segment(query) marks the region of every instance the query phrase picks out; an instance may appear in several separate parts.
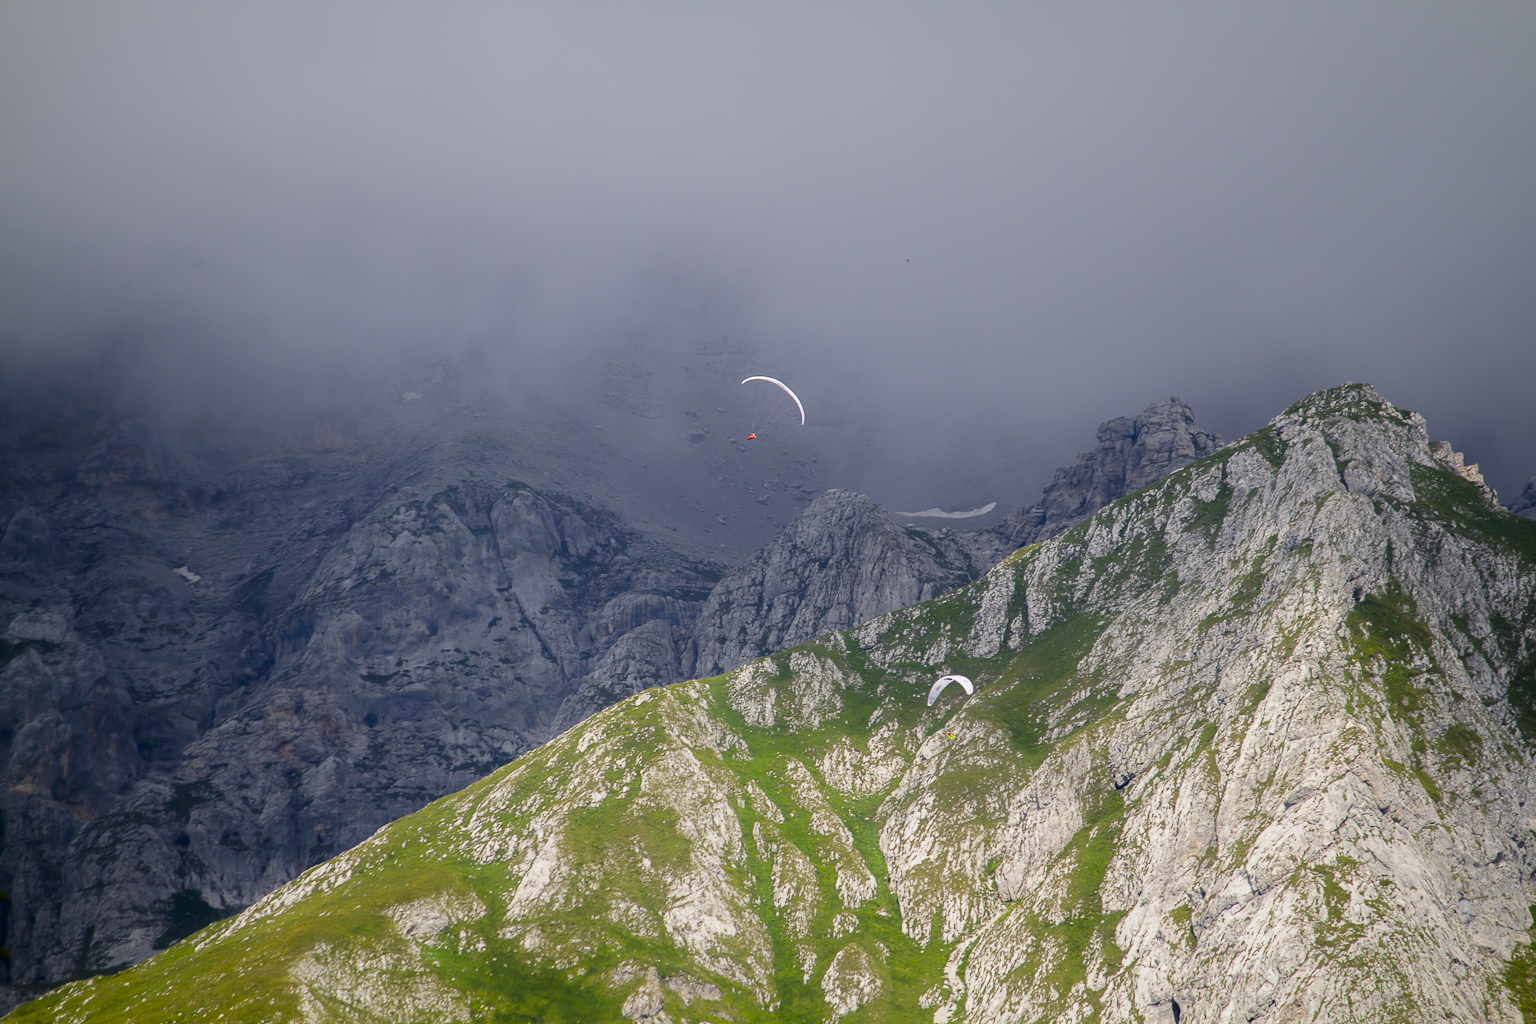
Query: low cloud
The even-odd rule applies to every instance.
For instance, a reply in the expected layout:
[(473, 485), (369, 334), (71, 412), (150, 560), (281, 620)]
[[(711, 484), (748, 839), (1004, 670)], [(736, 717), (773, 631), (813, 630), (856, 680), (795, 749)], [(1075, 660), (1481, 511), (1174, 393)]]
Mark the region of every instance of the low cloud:
[(848, 481), (906, 508), (1025, 499), (1105, 420), (1175, 394), (1192, 403), (1203, 426), (1233, 436), (1256, 427), (1304, 392), (1350, 379), (1368, 380), (1468, 453), (1507, 497), (1536, 467), (1528, 384), (1536, 375), (1536, 128), (1536, 14), (1527, 6), (1351, 5), (893, 8), (883, 5), (408, 6), (139, 4), (115, 7), (11, 3), (0, 23), (0, 338), (13, 388), (65, 364), (153, 407), (203, 416), (280, 416), (331, 404), (397, 400), (444, 359), (474, 366), (482, 401), (560, 401), (574, 420), (594, 420), (615, 378), (651, 402), (693, 402), (738, 370), (793, 378), (815, 421), (836, 427)]

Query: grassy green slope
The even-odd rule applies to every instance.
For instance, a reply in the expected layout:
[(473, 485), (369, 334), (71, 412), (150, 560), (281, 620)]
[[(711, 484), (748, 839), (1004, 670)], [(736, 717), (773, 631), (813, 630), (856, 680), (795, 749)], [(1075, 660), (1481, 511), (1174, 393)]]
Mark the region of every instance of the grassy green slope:
[[(752, 690), (794, 692), (793, 660), (814, 658), (838, 683), (817, 722), (803, 729), (750, 725), (733, 703), (732, 676), (689, 682), (616, 706), (486, 779), (387, 827), (352, 852), (311, 871), (238, 918), (220, 922), (127, 972), (70, 985), (18, 1010), (12, 1020), (271, 1021), (326, 1015), (344, 1019), (472, 1018), (477, 1020), (584, 1021), (618, 1018), (620, 999), (611, 993), (610, 974), (626, 962), (654, 965), (663, 976), (690, 973), (721, 988), (721, 996), (675, 1012), (725, 1011), (738, 1020), (820, 1021), (827, 1012), (821, 982), (835, 954), (851, 945), (883, 946), (889, 967), (883, 994), (845, 1019), (870, 1022), (912, 1020), (922, 995), (940, 984), (949, 944), (916, 940), (905, 930), (879, 845), (880, 808), (895, 781), (869, 792), (848, 792), (820, 781), (815, 766), (840, 747), (863, 753), (877, 730), (911, 737), (895, 755), (903, 771), (915, 761), (917, 740), (942, 735), (960, 700), (953, 689), (936, 709), (926, 709), (922, 698), (935, 670), (914, 651), (958, 638), (968, 630), (979, 585), (888, 618), (882, 631), (912, 653), (876, 665), (851, 635), (827, 637), (758, 665)], [(743, 840), (741, 856), (722, 868), (764, 925), (772, 950), (772, 993), (767, 1011), (740, 980), (700, 971), (697, 960), (666, 938), (614, 920), (616, 903), (658, 920), (665, 909), (642, 859), (662, 874), (686, 869), (692, 845), (673, 808), (645, 798), (636, 782), (645, 760), (684, 747), (720, 775), (731, 793), (762, 792), (783, 820), (772, 824), (776, 840), (805, 852), (816, 868), (820, 901), (803, 942), (815, 964), (806, 978), (782, 909), (774, 907), (772, 858), (751, 839), (765, 815), (746, 797), (735, 807)], [(941, 667), (970, 673), (984, 688), (963, 712), (1002, 731), (1027, 767), (1050, 747), (1039, 736), (1041, 718), (1052, 701), (1091, 708), (1090, 721), (1114, 705), (1099, 689), (1081, 693), (1074, 668), (1097, 631), (1093, 616), (1069, 616), (1039, 637), (988, 658), (953, 656)], [(604, 884), (579, 889), (537, 918), (547, 946), (581, 950), (579, 966), (555, 967), (502, 933), (521, 870), (513, 855), (478, 856), (471, 847), (488, 836), (522, 837), (550, 806), (562, 809), (561, 851), (574, 873), (601, 877)], [(836, 938), (838, 842), (817, 831), (813, 812), (824, 805), (842, 822), (877, 888)], [(404, 936), (390, 911), (417, 900), (473, 908), (422, 944)], [(316, 965), (355, 961), (365, 997), (308, 988), (301, 981)], [(991, 766), (955, 764), (936, 780), (939, 794), (953, 796), (990, 785)], [(602, 729), (602, 792), (592, 792), (591, 773), (575, 788), (565, 767), (597, 756), (582, 749), (586, 732)], [(676, 715), (714, 719), (734, 738), (724, 750), (679, 733)], [(784, 771), (787, 763), (809, 766), (819, 799), (810, 803)], [(1091, 865), (1082, 884), (1085, 906), (1093, 903)], [(1027, 550), (1013, 559), (1015, 570), (1035, 553)], [(1084, 836), (1088, 858), (1103, 854)]]
[[(1122, 980), (1153, 919), (1163, 959), (1198, 963), (1203, 922), (1187, 901), (1149, 909), (1131, 869), (1183, 834), (1155, 821), (1195, 809), (1216, 823), (1227, 806), (1247, 808), (1180, 869), (1215, 877), (1259, 856), (1289, 769), (1275, 761), (1259, 784), (1231, 782), (1234, 764), (1251, 759), (1278, 706), (1268, 698), (1308, 645), (1338, 644), (1338, 660), (1307, 683), (1310, 699), (1334, 700), (1382, 744), (1402, 741), (1401, 759), (1379, 758), (1441, 806), (1458, 773), (1494, 749), (1489, 728), (1433, 725), (1435, 652), (1449, 649), (1405, 590), (1383, 584), (1319, 627), (1327, 571), (1340, 546), (1323, 529), (1345, 498), (1335, 482), (1281, 510), (1301, 527), (1263, 526), (1300, 444), (1270, 427), (1119, 502), (1053, 541), (1017, 552), (978, 584), (725, 674), (637, 694), (474, 785), (394, 824), (249, 909), (118, 975), (71, 984), (15, 1011), (14, 1021), (337, 1020), (601, 1021), (635, 1015), (647, 990), (674, 1020), (901, 1022), (928, 1018), (943, 1005), (956, 1021), (997, 1015), (968, 992), (1028, 992), (1029, 1019), (1094, 1018), (1131, 990)], [(1536, 525), (1501, 514), (1456, 475), (1416, 464), (1413, 503), (1376, 499), (1426, 551), (1452, 537), (1529, 575)], [(1340, 857), (1295, 871), (1276, 885), (1299, 905), (1314, 897), (1326, 933), (1313, 950), (1368, 965), (1363, 928), (1327, 923), (1353, 905), (1337, 878), (1355, 861)], [(1532, 608), (1495, 613), (1488, 638), (1460, 623), (1491, 664), (1510, 664), (1515, 709), (1528, 717)], [(1311, 400), (1313, 413), (1397, 429), (1405, 419), (1342, 389)], [(922, 699), (938, 672), (967, 673), (980, 687), (968, 701), (951, 689), (931, 710)], [(1021, 793), (1054, 800), (1021, 824)], [(1030, 836), (1057, 835), (1035, 851)]]

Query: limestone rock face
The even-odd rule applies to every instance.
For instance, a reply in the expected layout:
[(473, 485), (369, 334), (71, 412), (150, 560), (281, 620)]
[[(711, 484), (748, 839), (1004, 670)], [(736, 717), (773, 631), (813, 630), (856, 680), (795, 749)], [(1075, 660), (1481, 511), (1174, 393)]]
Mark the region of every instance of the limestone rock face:
[(1037, 505), (1015, 510), (995, 532), (1004, 535), (1010, 549), (1049, 538), (1092, 514), (1109, 503), (1155, 481), (1222, 446), (1221, 436), (1197, 429), (1192, 408), (1177, 397), (1150, 405), (1139, 416), (1114, 418), (1098, 426), (1098, 447), (1080, 454), (1072, 465), (1058, 469)]
[[(1536, 888), (1536, 524), (1509, 514), (1431, 449), (1424, 421), (1359, 384), (1310, 395), (1257, 432), (1113, 503), (1053, 539), (1014, 552), (975, 583), (713, 677), (644, 691), (592, 717), (470, 787), (390, 825), (251, 906), (127, 972), (65, 987), (17, 1011), (18, 1021), (237, 1019), (331, 1021), (492, 1016), (537, 1002), (574, 1019), (873, 1019), (954, 1022), (1116, 1021), (1270, 1021), (1521, 1020), (1536, 981), (1530, 909)], [(978, 691), (924, 703), (930, 681), (949, 670), (970, 675)]]
[(1137, 417), (1120, 417), (1099, 425), (1097, 448), (1081, 454), (1071, 466), (1059, 469), (1038, 504), (1013, 511), (997, 528), (963, 531), (898, 526), (890, 514), (863, 496), (833, 489), (820, 496), (774, 541), (719, 582), (702, 609), (684, 667), (684, 675), (708, 676), (826, 632), (845, 629), (880, 614), (931, 598), (976, 579), (1016, 547), (1051, 537), (1110, 503), (1221, 447), (1221, 437), (1196, 429), (1191, 408), (1177, 398), (1151, 405)]
[(1452, 445), (1445, 440), (1430, 443), (1430, 452), (1449, 469), (1481, 490), (1492, 501), (1497, 502), (1497, 494), (1485, 481), (1477, 464), (1466, 464), (1463, 453), (1455, 451)]
[(679, 668), (679, 649), (686, 650), (686, 635), (666, 620), (658, 618), (647, 621), (622, 635), (598, 661), (580, 688), (562, 703), (551, 727), (553, 732), (560, 732), (603, 708), (650, 687), (670, 684), (685, 677)]
[[(726, 667), (971, 582), (1014, 547), (1011, 534), (903, 528), (861, 496), (829, 491), (792, 529), (720, 586), (699, 626), (702, 603), (723, 569), (642, 535), (613, 512), (554, 489), (523, 485), (510, 452), (474, 434), (432, 444), (390, 434), (366, 450), (329, 424), (287, 455), (193, 451), (144, 426), (125, 421), (75, 455), (0, 463), (0, 754), (8, 784), (0, 794), (0, 888), (10, 891), (0, 982), (35, 985), (118, 967), (240, 908), (388, 821), (469, 782), (604, 707), (643, 689)], [(1185, 457), (1191, 431), (1157, 427), (1156, 406), (1124, 427), (1105, 424), (1100, 452), (1115, 466), (1078, 472), (1099, 496), (1058, 505), (1087, 509), (1125, 480)], [(24, 991), (0, 984), (0, 1008)]]
[(28, 487), (32, 498), (0, 520), (0, 816), (0, 885), (9, 895), (0, 973), (14, 986), (52, 982), (133, 963), (212, 920), (247, 906), (308, 867), (353, 846), (382, 825), (478, 778), (548, 738), (560, 704), (600, 665), (619, 695), (677, 678), (679, 640), (721, 570), (648, 540), (608, 510), (487, 473), (485, 458), (463, 465), (428, 457), (371, 470), (363, 457), (289, 458), (202, 475), (117, 435), (80, 465)]
[(951, 531), (929, 531), (898, 527), (888, 512), (863, 495), (831, 489), (820, 496), (775, 540), (719, 582), (700, 611), (685, 675), (708, 676), (828, 631), (846, 629), (888, 611), (929, 599), (972, 580), (986, 570), (995, 559), (976, 559)]
[(1525, 487), (1509, 506), (1511, 512), (1529, 518), (1536, 518), (1536, 476), (1532, 476), (1526, 483)]

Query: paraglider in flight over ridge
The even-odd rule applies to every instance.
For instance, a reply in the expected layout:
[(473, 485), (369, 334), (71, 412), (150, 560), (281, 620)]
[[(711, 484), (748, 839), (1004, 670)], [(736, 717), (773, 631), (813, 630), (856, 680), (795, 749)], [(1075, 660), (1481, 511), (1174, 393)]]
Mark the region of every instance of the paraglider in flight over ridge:
[(749, 419), (747, 440), (758, 439), (759, 434), (793, 422), (797, 415), (801, 426), (805, 426), (806, 418), (804, 405), (794, 391), (777, 378), (759, 375), (753, 375), (740, 382), (744, 385), (759, 381), (769, 387), (755, 388), (748, 392)]
[(775, 385), (784, 391), (794, 402), (799, 412), (801, 426), (805, 425), (805, 412), (803, 404), (796, 394), (783, 382), (773, 377), (754, 375), (746, 378), (740, 383), (744, 385), (752, 381), (762, 381)]
[(947, 674), (935, 681), (928, 694), (927, 706), (932, 707), (942, 691), (952, 682), (961, 684), (967, 695), (974, 694), (974, 686), (971, 680), (966, 676), (957, 674)]

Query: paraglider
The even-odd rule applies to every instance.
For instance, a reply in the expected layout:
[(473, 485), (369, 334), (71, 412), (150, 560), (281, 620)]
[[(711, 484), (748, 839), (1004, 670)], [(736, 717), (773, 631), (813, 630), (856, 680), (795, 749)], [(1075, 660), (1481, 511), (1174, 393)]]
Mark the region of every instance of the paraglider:
[(974, 694), (974, 686), (971, 680), (966, 676), (957, 674), (946, 674), (935, 681), (929, 691), (927, 701), (927, 706), (932, 707), (942, 691), (951, 683), (957, 683), (962, 686), (967, 695)]
[(776, 378), (754, 374), (740, 382), (745, 385), (757, 382), (770, 386), (761, 388), (755, 388), (749, 393), (750, 413), (750, 424), (747, 440), (757, 439), (760, 433), (794, 421), (797, 414), (800, 425), (804, 426), (806, 421), (804, 405), (792, 389)]

